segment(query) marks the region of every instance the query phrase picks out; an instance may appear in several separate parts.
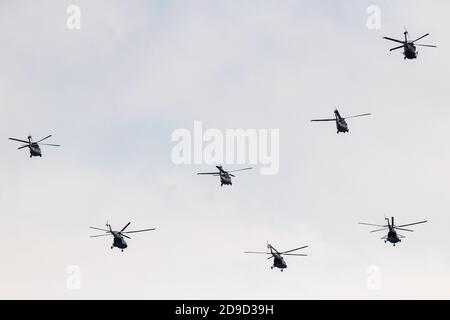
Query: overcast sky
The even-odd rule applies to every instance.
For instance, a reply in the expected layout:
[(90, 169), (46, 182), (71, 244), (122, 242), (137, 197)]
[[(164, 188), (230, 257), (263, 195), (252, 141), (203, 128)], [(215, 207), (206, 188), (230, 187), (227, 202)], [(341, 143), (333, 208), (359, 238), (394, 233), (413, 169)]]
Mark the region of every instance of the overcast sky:
[[(447, 235), (450, 224), (450, 169), (449, 46), (448, 39), (450, 2), (442, 0), (426, 1), (244, 0), (184, 1), (90, 0), (4, 0), (0, 2), (0, 203), (2, 238), (0, 273), (0, 298), (112, 299), (321, 299), (450, 298), (450, 241)], [(221, 187), (216, 177), (198, 177), (194, 173), (213, 169), (206, 165), (174, 165), (170, 157), (174, 144), (169, 137), (178, 128), (192, 129), (195, 120), (203, 121), (205, 128), (230, 129), (280, 129), (280, 172), (274, 176), (261, 176), (258, 169), (237, 174), (232, 187)], [(383, 223), (384, 216), (394, 216), (399, 224), (428, 219), (395, 248), (356, 222)], [(111, 237), (91, 239), (89, 225), (103, 227), (107, 219), (116, 230), (131, 221), (130, 229), (157, 227), (156, 231), (133, 235), (125, 252), (110, 249)], [(308, 257), (286, 257), (288, 268), (283, 273), (270, 269), (271, 262), (263, 256), (242, 254), (244, 250), (265, 251), (266, 240), (282, 251), (306, 244)], [(382, 39), (383, 35), (401, 39), (405, 25), (413, 39), (429, 31), (430, 35), (421, 42), (438, 45), (437, 49), (419, 48), (418, 60), (404, 60), (400, 51), (388, 52), (395, 44)], [(62, 148), (43, 147), (43, 157), (30, 159), (26, 149), (21, 151), (8, 137), (25, 138), (30, 132), (36, 140), (53, 133), (50, 143), (61, 143)], [(337, 134), (333, 123), (311, 123), (309, 119), (333, 116), (335, 106), (345, 115), (369, 112), (374, 116), (349, 120), (350, 134)], [(66, 8), (73, 3), (81, 8), (81, 30), (68, 30)], [(381, 10), (381, 30), (367, 29), (367, 7), (376, 4)], [(69, 266), (77, 266), (81, 272), (81, 289), (71, 290), (67, 287)], [(369, 285), (379, 278), (380, 288)]]

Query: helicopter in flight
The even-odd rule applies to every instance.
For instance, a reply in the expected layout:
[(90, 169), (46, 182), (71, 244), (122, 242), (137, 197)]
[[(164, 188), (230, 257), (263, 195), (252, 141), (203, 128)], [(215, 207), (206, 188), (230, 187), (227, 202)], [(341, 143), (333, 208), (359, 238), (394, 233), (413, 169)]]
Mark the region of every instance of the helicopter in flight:
[(155, 230), (155, 228), (139, 230), (125, 232), (124, 230), (129, 226), (131, 222), (129, 222), (119, 231), (113, 231), (110, 224), (107, 221), (106, 226), (108, 230), (100, 228), (94, 227), (89, 227), (92, 229), (98, 230), (106, 232), (105, 234), (96, 235), (90, 236), (92, 238), (112, 235), (113, 237), (113, 243), (111, 246), (111, 250), (115, 247), (119, 248), (123, 252), (125, 248), (129, 247), (128, 246), (124, 238), (131, 239), (127, 234), (141, 232), (150, 231)]
[(220, 171), (216, 172), (209, 172), (197, 173), (197, 175), (208, 175), (219, 176), (220, 178), (221, 186), (226, 185), (232, 185), (231, 177), (235, 177), (234, 175), (229, 172), (234, 172), (253, 169), (250, 167), (229, 171), (225, 171), (221, 165), (216, 166), (216, 168)]
[(24, 143), (25, 144), (18, 148), (19, 150), (28, 147), (29, 149), (30, 154), (30, 158), (34, 156), (37, 157), (37, 156), (42, 157), (42, 153), (40, 147), (40, 145), (53, 146), (59, 147), (61, 145), (54, 144), (40, 143), (43, 141), (51, 137), (53, 135), (50, 135), (38, 141), (34, 142), (31, 135), (28, 136), (28, 141), (23, 140), (14, 138), (9, 138), (9, 140), (11, 140)]
[(272, 255), (267, 259), (274, 259), (273, 266), (272, 264), (271, 269), (275, 268), (279, 268), (281, 272), (288, 267), (283, 257), (284, 255), (291, 256), (308, 256), (305, 254), (294, 254), (290, 252), (292, 252), (303, 249), (309, 247), (307, 246), (303, 246), (295, 249), (289, 250), (282, 252), (280, 252), (273, 247), (273, 246), (268, 243), (267, 244), (267, 249), (271, 251), (269, 252), (257, 252), (247, 251), (243, 253), (250, 254), (263, 254)]
[(338, 135), (340, 132), (344, 133), (349, 132), (348, 125), (346, 121), (346, 119), (359, 117), (372, 115), (370, 114), (372, 113), (368, 113), (356, 115), (345, 117), (345, 118), (341, 116), (338, 110), (337, 109), (333, 112), (335, 113), (335, 118), (323, 119), (314, 119), (310, 121), (313, 122), (332, 121), (336, 121), (337, 133)]
[(418, 44), (416, 42), (421, 39), (429, 35), (429, 33), (426, 34), (412, 41), (408, 40), (408, 32), (405, 27), (404, 36), (404, 41), (395, 39), (388, 37), (383, 37), (383, 40), (384, 39), (396, 42), (401, 44), (400, 46), (389, 49), (392, 51), (403, 48), (403, 51), (404, 59), (416, 59), (418, 55), (418, 52), (416, 46), (431, 47), (436, 48), (436, 46), (434, 45)]
[(395, 231), (398, 230), (412, 232), (414, 231), (410, 229), (405, 229), (404, 227), (410, 226), (418, 224), (426, 223), (427, 221), (423, 221), (396, 226), (394, 222), (394, 217), (391, 217), (391, 222), (388, 217), (384, 219), (388, 222), (387, 223), (386, 225), (379, 225), (366, 223), (362, 223), (360, 222), (359, 224), (379, 227), (382, 229), (377, 229), (370, 232), (377, 232), (381, 231), (388, 230), (388, 234), (387, 235), (382, 237), (381, 239), (383, 239), (385, 243), (388, 242), (392, 243), (394, 247), (396, 243), (401, 242), (401, 238), (405, 238), (405, 236), (399, 234)]

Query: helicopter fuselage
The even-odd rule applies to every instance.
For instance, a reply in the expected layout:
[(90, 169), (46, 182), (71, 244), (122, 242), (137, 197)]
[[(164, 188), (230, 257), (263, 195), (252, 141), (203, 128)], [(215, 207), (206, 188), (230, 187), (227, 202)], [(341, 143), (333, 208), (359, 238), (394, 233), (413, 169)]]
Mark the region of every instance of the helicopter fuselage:
[(34, 142), (32, 142), (29, 146), (30, 153), (30, 157), (37, 156), (42, 157), (41, 149), (40, 148), (38, 144)]
[(127, 248), (127, 244), (123, 237), (122, 236), (115, 233), (113, 233), (114, 238), (112, 247), (110, 248), (116, 247), (123, 250), (123, 249)]
[(220, 174), (221, 186), (226, 185), (232, 185), (231, 177), (228, 173), (224, 172), (221, 172)]
[(404, 58), (407, 59), (416, 59), (417, 57), (417, 53), (416, 46), (412, 43), (406, 43), (404, 46)]
[(272, 268), (273, 269), (274, 267), (282, 270), (288, 267), (287, 266), (287, 265), (283, 258), (283, 257), (280, 256), (276, 254), (274, 254), (274, 262)]
[(348, 127), (348, 125), (344, 118), (338, 118), (336, 119), (337, 133), (341, 132), (344, 133), (349, 132)]
[(388, 233), (385, 243), (387, 241), (391, 243), (395, 246), (396, 243), (401, 242), (401, 240), (398, 236), (395, 230), (390, 230)]

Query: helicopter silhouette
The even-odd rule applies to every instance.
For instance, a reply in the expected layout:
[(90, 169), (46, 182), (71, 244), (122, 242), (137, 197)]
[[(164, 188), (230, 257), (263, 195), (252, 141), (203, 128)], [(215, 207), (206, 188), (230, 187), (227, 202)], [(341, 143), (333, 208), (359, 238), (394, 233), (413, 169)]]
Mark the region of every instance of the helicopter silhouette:
[(113, 243), (111, 247), (112, 250), (115, 247), (119, 248), (123, 252), (128, 246), (124, 238), (132, 239), (126, 234), (135, 233), (155, 230), (155, 228), (139, 230), (125, 232), (124, 230), (129, 226), (131, 222), (129, 222), (119, 231), (113, 231), (110, 224), (107, 221), (106, 226), (108, 230), (100, 228), (94, 227), (89, 227), (92, 229), (103, 231), (107, 232), (104, 234), (89, 236), (92, 238), (112, 235), (113, 237)]
[(219, 176), (220, 178), (221, 186), (226, 185), (232, 185), (231, 177), (235, 177), (234, 175), (229, 172), (234, 172), (253, 169), (251, 168), (253, 167), (244, 168), (230, 171), (226, 171), (221, 167), (223, 166), (219, 165), (215, 167), (220, 171), (216, 172), (209, 172), (197, 173), (197, 175), (208, 175)]
[(333, 112), (335, 113), (335, 118), (323, 119), (314, 119), (310, 121), (313, 122), (332, 121), (336, 121), (337, 133), (338, 135), (340, 132), (344, 133), (349, 132), (348, 125), (346, 121), (346, 119), (359, 117), (371, 115), (371, 113), (368, 113), (356, 115), (345, 117), (345, 118), (341, 116), (338, 110), (337, 109)]
[(414, 231), (410, 229), (406, 229), (403, 227), (419, 224), (426, 223), (427, 221), (423, 221), (412, 223), (396, 226), (394, 222), (394, 217), (391, 217), (391, 223), (388, 217), (384, 219), (387, 221), (387, 225), (380, 225), (365, 223), (361, 223), (361, 222), (358, 224), (365, 225), (379, 227), (381, 227), (381, 229), (377, 229), (370, 232), (376, 232), (388, 230), (388, 234), (387, 235), (382, 237), (381, 239), (383, 239), (385, 243), (388, 242), (392, 243), (394, 247), (396, 245), (394, 244), (401, 242), (401, 238), (405, 238), (405, 236), (399, 234), (395, 231), (398, 230), (412, 232)]
[(295, 249), (289, 250), (282, 252), (280, 252), (273, 247), (273, 246), (268, 243), (267, 242), (267, 247), (270, 252), (257, 252), (247, 251), (243, 253), (250, 254), (265, 254), (272, 255), (267, 259), (274, 259), (273, 266), (272, 264), (271, 269), (275, 268), (279, 268), (281, 272), (288, 267), (283, 257), (284, 255), (291, 256), (308, 256), (305, 254), (294, 254), (290, 252), (292, 252), (303, 249), (309, 247), (307, 246), (303, 246)]
[[(9, 140), (25, 143), (25, 144), (18, 148), (19, 150), (28, 147), (29, 149), (30, 154), (30, 158), (34, 156), (37, 157), (37, 156), (42, 157), (42, 152), (39, 145), (40, 143), (41, 142), (53, 136), (51, 135), (50, 135), (38, 141), (34, 142), (32, 140), (32, 136), (30, 135), (27, 137), (28, 141), (23, 140), (14, 138), (9, 138)], [(51, 144), (43, 143), (40, 145), (53, 146), (59, 147), (60, 145), (55, 144)]]
[(416, 59), (418, 55), (418, 52), (416, 46), (431, 47), (436, 48), (436, 46), (434, 45), (419, 44), (415, 43), (430, 34), (428, 33), (412, 41), (408, 41), (408, 32), (405, 27), (404, 36), (404, 41), (388, 37), (383, 37), (383, 39), (389, 40), (394, 42), (401, 43), (401, 45), (397, 47), (391, 48), (390, 51), (392, 51), (403, 48), (403, 51), (404, 59)]

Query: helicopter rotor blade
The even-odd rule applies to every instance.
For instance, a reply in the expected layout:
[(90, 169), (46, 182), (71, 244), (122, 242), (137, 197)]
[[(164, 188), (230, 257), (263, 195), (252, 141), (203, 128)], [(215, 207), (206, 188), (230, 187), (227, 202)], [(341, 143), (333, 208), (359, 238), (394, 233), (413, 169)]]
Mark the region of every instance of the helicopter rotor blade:
[(358, 224), (372, 226), (380, 227), (385, 228), (389, 226), (386, 225), (375, 225), (377, 224), (364, 223), (358, 222)]
[(252, 167), (248, 167), (246, 168), (238, 169), (229, 171), (225, 171), (229, 173), (231, 172), (235, 172), (239, 171), (248, 170), (252, 169)]
[(426, 220), (424, 221), (423, 221), (407, 224), (395, 226), (398, 227), (403, 227), (419, 224), (425, 223), (428, 221)]
[(399, 49), (404, 48), (404, 45), (399, 46), (394, 48), (391, 48), (390, 51), (393, 51)]
[(403, 44), (405, 44), (405, 41), (398, 40), (393, 38), (388, 37), (384, 37), (382, 38), (388, 40)]
[(197, 175), (220, 175), (220, 172), (205, 172), (203, 173), (197, 173)]
[(362, 114), (350, 116), (343, 118), (346, 119), (359, 117), (372, 115), (371, 114), (371, 113), (364, 113), (366, 114)]
[(156, 230), (155, 228), (151, 228), (149, 229), (135, 230), (126, 232), (122, 232), (126, 234), (133, 233), (143, 232)]
[(436, 45), (432, 45), (420, 44), (415, 44), (415, 46), (429, 47), (436, 48), (437, 46)]
[(335, 117), (334, 119), (316, 119), (310, 120), (311, 122), (315, 122), (330, 121), (336, 121)]
[[(268, 243), (267, 245), (269, 250), (270, 249), (273, 250), (276, 254), (280, 254), (280, 252), (278, 250)], [(273, 254), (273, 252), (270, 252), (270, 254)]]
[(243, 253), (248, 254), (264, 254), (268, 255), (267, 254), (271, 255), (271, 253), (265, 252), (258, 252), (246, 251)]
[(132, 238), (120, 232), (119, 233), (120, 235), (126, 238), (130, 239)]
[(414, 230), (402, 228), (400, 228), (396, 226), (394, 226), (395, 229), (404, 231), (413, 232)]
[(49, 144), (43, 143), (45, 144), (39, 144), (41, 145), (52, 146), (59, 147), (62, 145), (53, 144)]
[(287, 253), (289, 254), (284, 254), (282, 255), (291, 256), (307, 256), (307, 254), (293, 254)]
[(89, 228), (102, 231), (109, 232), (111, 231), (109, 230), (103, 229), (101, 228), (93, 227), (89, 227)]
[(14, 138), (7, 138), (10, 140), (16, 141), (24, 143), (29, 144), (29, 141), (22, 140)]
[(379, 229), (371, 231), (370, 230), (371, 233), (376, 232), (387, 230), (389, 228), (381, 228), (383, 229)]
[(284, 254), (283, 255), (288, 253), (302, 249), (309, 247), (307, 246), (303, 246), (295, 249), (293, 249), (286, 251), (280, 253), (280, 254)]
[(18, 150), (28, 147), (31, 147), (28, 145), (24, 145), (20, 147), (19, 146)]
[(420, 37), (413, 41), (410, 42), (413, 43), (429, 35), (429, 33), (426, 34)]
[(50, 135), (46, 137), (41, 139), (38, 141), (36, 142), (38, 143), (47, 139), (51, 137), (53, 135)]
[(132, 222), (128, 222), (119, 232), (120, 233), (122, 233), (131, 223)]
[(105, 236), (109, 236), (110, 234), (109, 232), (108, 234), (94, 235), (90, 236), (90, 238), (100, 237)]

